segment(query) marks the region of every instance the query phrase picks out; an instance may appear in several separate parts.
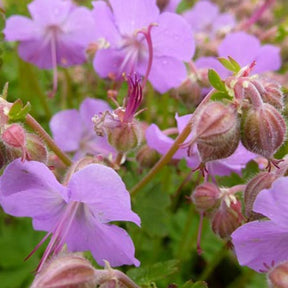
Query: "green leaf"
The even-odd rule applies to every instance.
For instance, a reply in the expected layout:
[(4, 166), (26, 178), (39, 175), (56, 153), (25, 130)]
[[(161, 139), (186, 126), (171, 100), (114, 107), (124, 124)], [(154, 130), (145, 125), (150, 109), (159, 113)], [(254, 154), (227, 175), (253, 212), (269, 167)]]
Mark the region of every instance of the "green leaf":
[(179, 261), (175, 260), (168, 260), (170, 261), (161, 262), (151, 265), (145, 267), (135, 268), (130, 269), (127, 273), (128, 276), (139, 285), (150, 285), (151, 282), (154, 282), (159, 280), (164, 279), (168, 276), (177, 272), (178, 270), (178, 265)]
[(217, 90), (221, 91), (226, 92), (226, 88), (224, 83), (219, 75), (215, 70), (211, 69), (209, 69), (208, 72), (208, 78), (211, 85)]
[(17, 99), (13, 104), (8, 114), (9, 120), (13, 122), (14, 121), (19, 121), (24, 120), (31, 109), (31, 106), (29, 102), (23, 107), (23, 104), (21, 100), (19, 99)]
[(227, 99), (232, 100), (233, 98), (226, 92), (216, 92), (211, 96), (211, 100), (216, 101), (221, 101), (225, 99)]
[(188, 281), (182, 286), (179, 288), (208, 288), (208, 286), (206, 282), (204, 281), (198, 281), (194, 283), (194, 282), (190, 280), (191, 281)]
[(231, 57), (227, 57), (229, 58), (227, 59), (223, 57), (218, 57), (218, 59), (223, 66), (227, 69), (235, 73), (238, 73), (239, 72), (241, 68), (239, 64)]

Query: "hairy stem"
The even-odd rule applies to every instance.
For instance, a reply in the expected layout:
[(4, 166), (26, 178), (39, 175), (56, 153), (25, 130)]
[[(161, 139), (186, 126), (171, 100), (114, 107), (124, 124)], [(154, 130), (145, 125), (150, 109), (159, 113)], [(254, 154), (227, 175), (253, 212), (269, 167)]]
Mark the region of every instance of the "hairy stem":
[(28, 126), (32, 128), (34, 132), (36, 132), (45, 142), (48, 146), (59, 158), (66, 166), (70, 166), (72, 164), (72, 160), (59, 148), (51, 137), (42, 127), (29, 113), (26, 117), (25, 122)]

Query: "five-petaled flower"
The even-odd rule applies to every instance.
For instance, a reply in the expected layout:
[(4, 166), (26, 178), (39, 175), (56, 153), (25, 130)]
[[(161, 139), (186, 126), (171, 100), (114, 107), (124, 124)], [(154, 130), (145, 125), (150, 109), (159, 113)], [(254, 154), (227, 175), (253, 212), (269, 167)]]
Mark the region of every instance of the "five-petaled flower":
[(134, 257), (134, 244), (125, 230), (109, 223), (113, 221), (130, 221), (140, 225), (140, 218), (131, 209), (129, 193), (121, 179), (113, 169), (99, 164), (91, 164), (73, 174), (67, 186), (60, 184), (50, 170), (42, 163), (33, 161), (22, 163), (19, 158), (7, 166), (1, 179), (0, 186), (0, 202), (5, 212), (11, 215), (21, 217), (32, 217), (34, 230), (41, 230), (49, 232), (34, 250), (36, 250), (51, 234), (51, 239), (45, 251), (37, 270), (41, 269), (49, 255), (54, 255), (60, 252), (66, 242), (69, 251), (81, 251), (90, 250), (99, 265), (104, 265), (106, 259), (113, 266), (128, 264), (139, 265), (139, 261)]

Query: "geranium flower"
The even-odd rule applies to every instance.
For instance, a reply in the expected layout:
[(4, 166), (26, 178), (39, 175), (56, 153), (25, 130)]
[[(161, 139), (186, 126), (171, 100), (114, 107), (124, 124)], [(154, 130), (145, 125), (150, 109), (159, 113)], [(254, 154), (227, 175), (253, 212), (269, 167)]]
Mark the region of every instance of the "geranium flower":
[[(105, 39), (102, 49), (98, 50), (94, 59), (94, 67), (97, 73), (102, 77), (106, 77), (112, 74), (120, 80), (124, 71), (128, 75), (135, 71), (141, 75), (145, 75), (150, 64), (152, 64), (151, 70), (148, 78), (155, 89), (162, 93), (173, 87), (179, 86), (185, 78), (187, 73), (183, 61), (189, 61), (193, 55), (195, 48), (190, 27), (182, 17), (173, 13), (168, 12), (160, 14), (155, 0), (109, 0), (112, 9), (103, 1), (99, 1), (93, 2), (94, 8), (93, 13), (95, 20), (95, 29), (98, 39)], [(151, 35), (151, 41), (147, 41), (145, 35), (149, 38)], [(153, 52), (153, 60), (151, 57)]]
[(51, 239), (45, 251), (37, 270), (41, 269), (48, 256), (58, 254), (66, 243), (69, 251), (90, 251), (99, 265), (104, 265), (106, 259), (113, 266), (128, 264), (139, 265), (139, 261), (134, 257), (134, 244), (124, 229), (108, 223), (112, 221), (130, 221), (140, 226), (140, 219), (131, 209), (129, 193), (121, 179), (113, 169), (97, 164), (92, 164), (73, 174), (67, 186), (60, 184), (50, 170), (43, 164), (39, 162), (29, 161), (22, 163), (19, 158), (7, 166), (1, 178), (0, 187), (0, 203), (6, 213), (19, 217), (32, 217), (34, 230), (48, 231), (47, 235), (35, 249), (39, 247), (51, 234)]
[[(229, 56), (236, 60), (240, 65), (242, 67), (249, 65), (254, 61), (256, 61), (256, 64), (251, 73), (261, 73), (278, 70), (281, 66), (280, 48), (270, 44), (261, 45), (260, 41), (254, 36), (244, 32), (234, 32), (236, 33), (231, 33), (225, 37), (218, 47), (218, 56), (226, 58)], [(216, 57), (200, 57), (194, 62), (198, 69), (209, 68), (214, 68), (222, 77), (226, 77), (231, 73), (220, 64)]]
[(106, 137), (99, 137), (94, 130), (92, 121), (92, 117), (96, 114), (112, 110), (105, 101), (98, 99), (87, 98), (81, 103), (79, 111), (72, 109), (66, 110), (56, 113), (52, 118), (50, 122), (50, 127), (54, 139), (57, 145), (65, 152), (76, 152), (73, 159), (77, 160), (86, 155), (94, 155), (101, 154), (104, 156), (114, 155), (115, 151), (113, 147), (109, 145)]
[(288, 239), (288, 214), (287, 210), (288, 204), (288, 177), (282, 177), (274, 181), (270, 189), (262, 190), (258, 195), (254, 203), (253, 211), (260, 213), (270, 219), (250, 222), (238, 228), (232, 235), (232, 239), (237, 257), (240, 264), (247, 266), (259, 272), (265, 272), (274, 265), (280, 262), (288, 259), (288, 251), (287, 247)]
[(228, 32), (233, 29), (236, 24), (235, 18), (232, 14), (226, 13), (220, 13), (217, 5), (208, 1), (198, 1), (192, 8), (192, 9), (184, 12), (183, 16), (187, 21), (190, 25), (193, 33), (202, 35), (211, 39), (215, 38), (216, 34), (221, 31)]
[(90, 11), (83, 7), (77, 7), (69, 0), (35, 0), (27, 6), (32, 18), (32, 19), (22, 16), (12, 16), (7, 19), (4, 31), (6, 41), (19, 41), (18, 51), (21, 58), (26, 61), (34, 64), (40, 68), (46, 69), (50, 69), (57, 65), (63, 66), (67, 66), (84, 63), (85, 59), (85, 50), (91, 39), (91, 33), (89, 27), (93, 27), (94, 23)]
[(92, 35), (90, 29), (95, 24), (89, 10), (83, 7), (77, 7), (69, 0), (35, 0), (28, 5), (28, 9), (33, 19), (21, 16), (13, 16), (7, 19), (4, 31), (6, 41), (19, 41), (18, 52), (22, 59), (35, 65), (42, 69), (53, 69), (54, 76), (53, 79), (53, 89), (50, 93), (51, 98), (56, 94), (58, 84), (57, 65), (65, 67), (78, 64), (82, 64), (86, 59), (85, 54), (85, 49), (92, 40)]

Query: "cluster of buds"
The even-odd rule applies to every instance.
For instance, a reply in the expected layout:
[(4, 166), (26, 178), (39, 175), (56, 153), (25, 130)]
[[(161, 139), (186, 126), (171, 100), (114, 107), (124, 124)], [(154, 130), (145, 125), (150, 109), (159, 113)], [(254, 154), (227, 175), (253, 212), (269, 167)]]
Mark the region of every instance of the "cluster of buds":
[(64, 287), (91, 288), (95, 287), (104, 288), (115, 288), (119, 287), (126, 288), (139, 288), (133, 281), (120, 271), (112, 269), (107, 262), (104, 270), (99, 270), (94, 268), (91, 263), (79, 254), (70, 254), (60, 254), (50, 260), (36, 276), (32, 284), (31, 288), (36, 288), (43, 287), (41, 288)]
[(0, 169), (15, 159), (21, 157), (22, 161), (27, 160), (33, 160), (42, 162), (47, 163), (48, 159), (48, 152), (46, 147), (38, 135), (29, 132), (25, 129), (21, 123), (10, 123), (9, 114), (10, 109), (14, 106), (1, 98), (0, 111)]
[(119, 107), (112, 112), (108, 111), (100, 115), (96, 115), (91, 119), (94, 123), (95, 130), (98, 136), (106, 136), (110, 145), (114, 147), (119, 153), (125, 153), (134, 149), (140, 145), (142, 138), (142, 131), (139, 122), (134, 118), (135, 114), (141, 103), (143, 98), (142, 91), (141, 80), (139, 76), (135, 73), (134, 77), (130, 76), (127, 76), (128, 86), (128, 94), (125, 100), (123, 107)]
[(248, 68), (246, 67), (241, 70), (237, 75), (227, 78), (226, 85), (242, 108), (241, 127), (241, 140), (246, 149), (252, 152), (260, 155), (268, 159), (269, 163), (268, 165), (269, 171), (271, 168), (271, 163), (277, 167), (279, 161), (273, 158), (273, 156), (280, 146), (284, 143), (286, 131), (286, 126), (285, 121), (281, 113), (283, 106), (283, 94), (279, 85), (254, 76), (248, 77), (248, 74), (256, 63), (252, 63)]
[(229, 238), (233, 231), (243, 224), (244, 220), (244, 217), (242, 213), (241, 203), (234, 194), (243, 190), (243, 185), (238, 185), (233, 187), (227, 188), (220, 188), (213, 183), (205, 182), (197, 187), (191, 196), (191, 200), (195, 205), (198, 210), (208, 216), (211, 222), (212, 228), (215, 234), (216, 234), (222, 238)]

